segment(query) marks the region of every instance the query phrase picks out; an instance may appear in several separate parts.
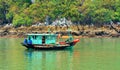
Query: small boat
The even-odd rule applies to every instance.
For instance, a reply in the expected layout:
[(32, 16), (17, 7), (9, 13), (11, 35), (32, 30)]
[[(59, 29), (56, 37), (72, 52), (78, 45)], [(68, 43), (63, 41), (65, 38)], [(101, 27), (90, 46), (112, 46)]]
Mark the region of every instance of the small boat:
[(26, 38), (25, 38), (23, 42), (21, 44), (27, 48), (29, 49), (30, 48), (35, 49), (46, 50), (59, 49), (57, 50), (68, 48), (72, 48), (78, 41), (79, 43), (79, 39), (73, 39), (73, 37), (71, 36), (65, 41), (58, 41), (60, 37), (60, 35), (58, 34), (46, 33), (42, 33), (44, 34), (29, 34), (25, 35), (28, 37)]

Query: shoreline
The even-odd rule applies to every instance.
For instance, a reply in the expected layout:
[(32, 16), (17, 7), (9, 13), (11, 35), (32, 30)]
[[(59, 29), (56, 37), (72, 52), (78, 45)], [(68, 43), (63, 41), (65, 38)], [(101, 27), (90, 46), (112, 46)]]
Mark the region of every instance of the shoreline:
[[(95, 37), (87, 36), (83, 36), (79, 35), (81, 36), (72, 36), (75, 38), (120, 38), (120, 36), (114, 35), (116, 36), (93, 36)], [(5, 36), (0, 36), (0, 38), (25, 38), (25, 36), (21, 35), (22, 36), (12, 35), (9, 35)], [(69, 36), (62, 36), (59, 38), (65, 39), (69, 38)]]
[[(34, 26), (26, 27), (23, 26), (18, 28), (10, 27), (1, 27), (0, 30), (0, 38), (24, 38), (25, 36), (25, 34), (30, 33), (48, 33), (48, 30), (50, 30), (50, 33), (58, 33), (62, 35), (62, 38), (68, 38), (68, 28), (66, 27), (62, 27), (46, 26), (41, 26), (37, 27), (39, 26), (36, 26), (32, 27)], [(106, 26), (97, 28), (97, 27), (82, 26), (78, 25), (80, 26), (70, 26), (70, 29), (72, 29), (71, 34), (76, 38), (105, 38), (108, 37), (106, 38), (118, 37), (116, 38), (120, 37), (120, 33), (116, 32), (115, 30), (110, 28), (110, 26)], [(120, 26), (115, 26), (115, 27), (119, 32), (120, 30)]]

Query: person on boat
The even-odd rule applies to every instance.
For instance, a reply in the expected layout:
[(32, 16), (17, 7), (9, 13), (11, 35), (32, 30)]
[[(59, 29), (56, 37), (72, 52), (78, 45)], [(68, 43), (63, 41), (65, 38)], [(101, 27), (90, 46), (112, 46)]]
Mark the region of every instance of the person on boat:
[(58, 39), (61, 38), (61, 34), (59, 32), (58, 37)]
[(27, 39), (25, 38), (23, 43), (26, 44), (27, 44)]
[(59, 39), (61, 38), (61, 34), (59, 33), (57, 36), (57, 40), (56, 44), (59, 44)]
[(68, 43), (73, 41), (73, 37), (71, 36), (64, 42)]
[(73, 39), (72, 32), (70, 30), (68, 33), (69, 38), (64, 42), (69, 43), (73, 41)]
[(29, 37), (28, 42), (28, 44), (32, 44), (32, 41)]

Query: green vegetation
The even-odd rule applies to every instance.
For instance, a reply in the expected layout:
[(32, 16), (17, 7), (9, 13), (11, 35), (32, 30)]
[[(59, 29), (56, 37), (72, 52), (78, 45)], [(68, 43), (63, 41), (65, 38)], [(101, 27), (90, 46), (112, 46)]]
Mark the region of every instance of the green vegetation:
[[(58, 18), (66, 17), (69, 21), (70, 19), (73, 23), (82, 24), (91, 24), (91, 23), (95, 25), (99, 25), (100, 26), (104, 24), (109, 24), (111, 20), (112, 21), (116, 23), (116, 22), (120, 22), (120, 0), (0, 0), (0, 24), (14, 23), (12, 24), (15, 26), (20, 26), (22, 25), (29, 26), (35, 23), (40, 22), (44, 22), (46, 17), (46, 16), (50, 16), (52, 20), (53, 21)], [(33, 3), (31, 2), (34, 1)]]

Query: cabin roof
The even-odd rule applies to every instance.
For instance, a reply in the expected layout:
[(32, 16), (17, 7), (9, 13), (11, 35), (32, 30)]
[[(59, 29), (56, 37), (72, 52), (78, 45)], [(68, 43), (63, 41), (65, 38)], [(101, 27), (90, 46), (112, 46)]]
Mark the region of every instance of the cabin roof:
[(42, 36), (46, 36), (55, 35), (57, 34), (26, 34), (29, 36), (37, 36), (35, 35)]

